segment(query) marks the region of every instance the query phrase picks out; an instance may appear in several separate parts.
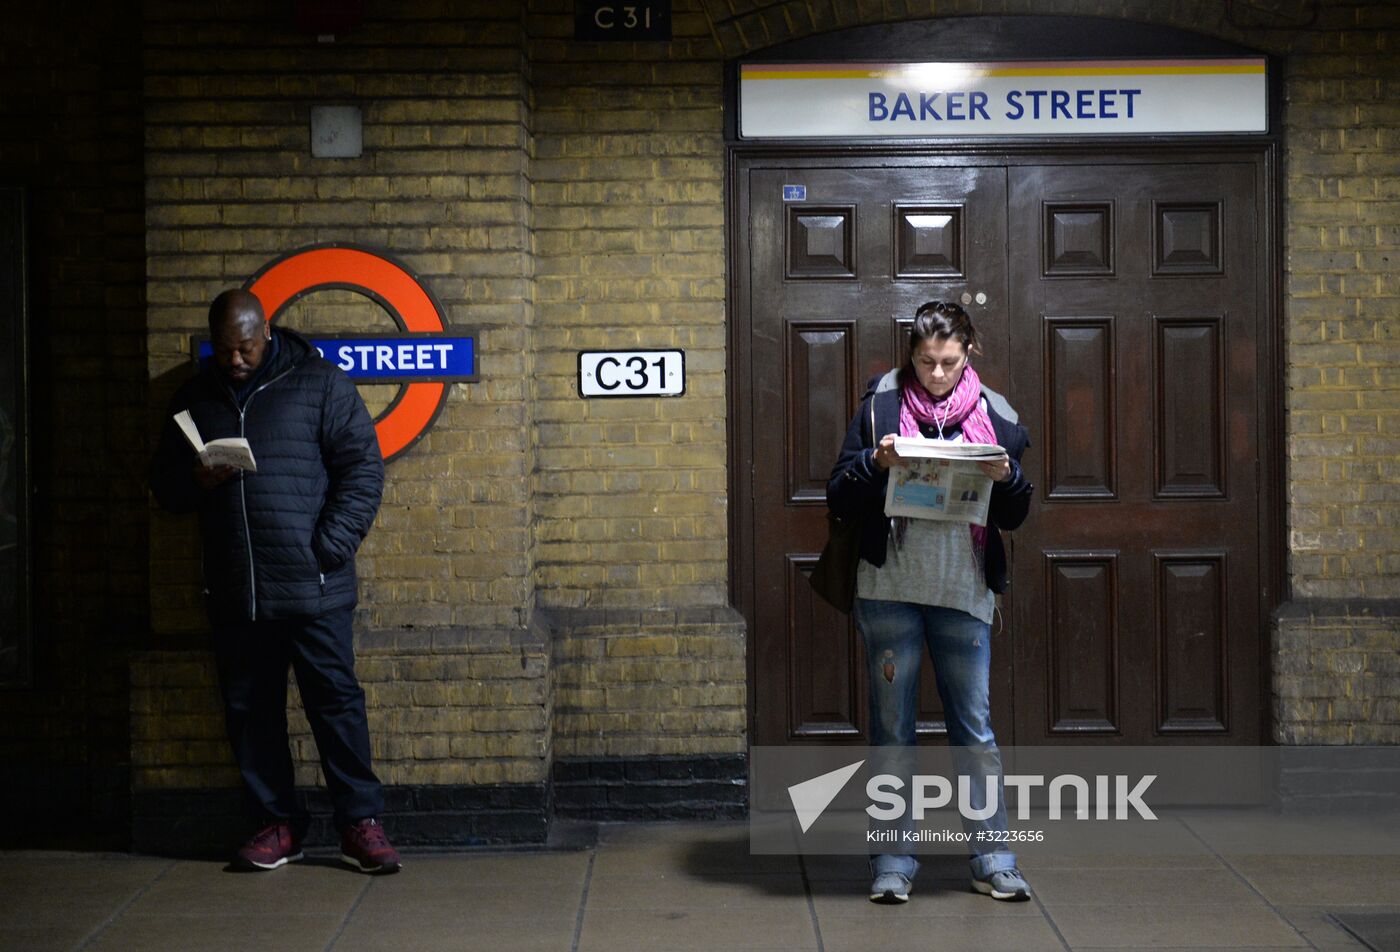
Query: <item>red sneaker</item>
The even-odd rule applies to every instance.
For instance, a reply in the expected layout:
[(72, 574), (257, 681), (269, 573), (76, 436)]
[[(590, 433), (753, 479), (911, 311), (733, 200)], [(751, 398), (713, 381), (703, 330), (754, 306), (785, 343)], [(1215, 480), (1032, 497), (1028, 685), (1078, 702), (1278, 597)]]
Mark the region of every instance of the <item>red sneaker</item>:
[(390, 844), (382, 827), (375, 818), (366, 818), (351, 824), (342, 831), (341, 861), (362, 872), (373, 874), (389, 874), (398, 872), (401, 867), (400, 857)]
[(275, 869), (289, 862), (301, 860), (303, 855), (300, 839), (294, 834), (290, 823), (286, 821), (277, 821), (258, 831), (237, 853), (233, 863), (236, 868), (251, 871)]

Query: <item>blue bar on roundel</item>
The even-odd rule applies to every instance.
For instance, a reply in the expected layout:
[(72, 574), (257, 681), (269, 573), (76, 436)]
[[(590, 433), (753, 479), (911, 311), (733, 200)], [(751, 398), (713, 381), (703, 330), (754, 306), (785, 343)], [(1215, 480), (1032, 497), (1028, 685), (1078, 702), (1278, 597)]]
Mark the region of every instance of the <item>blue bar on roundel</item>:
[[(310, 341), (326, 359), (337, 366), (353, 379), (391, 381), (474, 379), (477, 375), (475, 363), (475, 339), (470, 337), (406, 336), (401, 337), (345, 338), (318, 338)], [(200, 362), (212, 357), (212, 348), (208, 340), (200, 340), (198, 348)]]

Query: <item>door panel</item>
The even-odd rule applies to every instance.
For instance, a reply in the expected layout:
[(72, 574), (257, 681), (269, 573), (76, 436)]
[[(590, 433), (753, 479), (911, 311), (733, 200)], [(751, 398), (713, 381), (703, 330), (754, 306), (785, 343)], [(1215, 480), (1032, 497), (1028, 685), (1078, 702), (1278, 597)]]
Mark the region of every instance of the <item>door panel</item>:
[[(751, 401), (745, 417), (752, 428), (752, 573), (756, 679), (755, 740), (764, 743), (865, 738), (865, 661), (851, 620), (813, 597), (805, 580), (826, 539), (825, 484), (849, 421), (870, 378), (902, 361), (910, 317), (921, 302), (981, 292), (987, 296), (986, 308), (970, 307), (987, 336), (987, 357), (977, 365), (991, 387), (1005, 386), (1006, 349), (1005, 169), (903, 168), (757, 169), (747, 175)], [(930, 666), (925, 664), (920, 731), (934, 734), (944, 729)], [(1009, 656), (997, 670), (1001, 708), (994, 712), (1010, 730)], [(808, 202), (783, 202), (784, 185), (803, 184)]]
[(1043, 435), (1046, 463), (1045, 494), (1050, 498), (1088, 498), (1111, 499), (1116, 497), (1117, 470), (1115, 431), (1116, 392), (1115, 385), (1116, 347), (1113, 316), (1095, 317), (1047, 317), (1043, 323), (1044, 386), (1047, 410)]
[(1009, 210), (1014, 339), (1012, 376), (1024, 423), (1042, 435), (1039, 452), (1027, 454), (1027, 471), (1041, 489), (1027, 523), (1015, 534), (1016, 743), (1148, 743), (1193, 739), (1244, 744), (1258, 743), (1258, 501), (1256, 473), (1258, 261), (1252, 165), (1028, 166), (1010, 170)]
[(1119, 688), (1119, 637), (1117, 602), (1119, 588), (1118, 553), (1063, 550), (1044, 552), (1047, 599), (1045, 612), (1050, 628), (1061, 636), (1048, 643), (1046, 674), (1050, 732), (1058, 734), (1116, 730), (1120, 723)]

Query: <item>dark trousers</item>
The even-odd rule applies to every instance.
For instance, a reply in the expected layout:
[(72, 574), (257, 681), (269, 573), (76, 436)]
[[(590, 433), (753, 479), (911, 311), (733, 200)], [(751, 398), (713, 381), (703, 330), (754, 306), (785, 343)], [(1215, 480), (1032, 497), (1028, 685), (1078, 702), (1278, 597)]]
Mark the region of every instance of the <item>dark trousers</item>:
[(337, 828), (362, 818), (379, 816), (383, 806), (381, 786), (372, 769), (364, 693), (354, 674), (352, 608), (319, 616), (214, 626), (214, 647), (230, 742), (253, 812), (263, 819), (290, 819), (303, 828), (306, 820), (295, 805), (293, 761), (290, 755), (287, 722), (287, 670), (294, 669), (303, 705), (316, 742)]

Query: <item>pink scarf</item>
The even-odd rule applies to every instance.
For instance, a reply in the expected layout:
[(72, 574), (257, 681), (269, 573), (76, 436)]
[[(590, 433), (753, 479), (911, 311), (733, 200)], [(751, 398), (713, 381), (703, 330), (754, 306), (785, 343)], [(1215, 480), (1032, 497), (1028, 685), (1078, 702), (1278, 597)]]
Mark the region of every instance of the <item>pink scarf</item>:
[[(982, 408), (980, 379), (970, 364), (965, 366), (958, 382), (946, 397), (937, 400), (918, 380), (916, 374), (907, 372), (901, 375), (900, 436), (922, 436), (920, 424), (929, 424), (940, 432), (961, 428), (964, 442), (997, 444), (996, 435), (986, 410)], [(970, 524), (974, 553), (980, 566), (984, 556), (987, 534), (986, 527)], [(896, 525), (896, 539), (902, 539), (902, 526)]]

